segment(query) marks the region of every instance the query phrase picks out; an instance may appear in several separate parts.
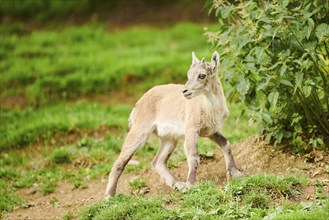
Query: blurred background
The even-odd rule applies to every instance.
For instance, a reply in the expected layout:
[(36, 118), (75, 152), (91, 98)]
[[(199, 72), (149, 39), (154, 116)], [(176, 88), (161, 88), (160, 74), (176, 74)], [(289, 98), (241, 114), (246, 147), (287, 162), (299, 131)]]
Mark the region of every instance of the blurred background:
[(203, 36), (204, 28), (214, 22), (215, 17), (207, 14), (210, 8), (209, 3), (202, 0), (184, 0), (180, 1), (168, 0), (138, 0), (133, 1), (123, 0), (72, 0), (68, 1), (62, 0), (49, 1), (45, 0), (6, 0), (0, 5), (2, 45), (1, 50), (2, 60), (1, 69), (2, 79), (1, 98), (3, 106), (24, 106), (28, 105), (37, 106), (60, 99), (75, 99), (82, 96), (88, 96), (124, 88), (131, 82), (135, 82), (134, 87), (142, 81), (146, 84), (150, 80), (153, 84), (172, 81), (177, 82), (185, 78), (191, 51), (194, 50), (204, 57), (209, 51), (210, 45), (207, 44), (207, 38)]
[(189, 22), (206, 22), (213, 21), (214, 17), (208, 16), (208, 12), (211, 1), (206, 2), (202, 0), (182, 0), (178, 1), (174, 0), (135, 0), (131, 1), (127, 0), (72, 0), (67, 1), (61, 0), (57, 0), (53, 1), (49, 0), (4, 0), (0, 6), (2, 22), (8, 22), (18, 20), (40, 22), (55, 22), (62, 22), (65, 24), (71, 23), (76, 24), (93, 21), (105, 22), (114, 26), (141, 25), (162, 25), (166, 26), (174, 23), (186, 21)]

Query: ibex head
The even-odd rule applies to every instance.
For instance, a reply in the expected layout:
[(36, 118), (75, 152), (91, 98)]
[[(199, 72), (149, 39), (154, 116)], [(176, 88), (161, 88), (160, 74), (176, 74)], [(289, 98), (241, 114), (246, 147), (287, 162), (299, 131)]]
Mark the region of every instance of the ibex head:
[(218, 67), (219, 59), (219, 55), (217, 51), (215, 51), (212, 56), (211, 61), (212, 62), (205, 62), (204, 58), (203, 57), (201, 61), (196, 57), (194, 52), (192, 52), (192, 63), (187, 75), (188, 79), (182, 92), (185, 98), (190, 99), (201, 94), (205, 94), (210, 92), (211, 88), (212, 81), (213, 81), (215, 76), (217, 76)]

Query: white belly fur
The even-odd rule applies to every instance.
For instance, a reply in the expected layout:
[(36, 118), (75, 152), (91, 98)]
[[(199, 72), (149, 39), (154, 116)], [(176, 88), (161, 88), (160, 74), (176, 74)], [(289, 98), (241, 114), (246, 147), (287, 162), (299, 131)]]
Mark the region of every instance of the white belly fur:
[(158, 123), (156, 124), (157, 130), (157, 135), (160, 137), (168, 137), (177, 138), (184, 137), (184, 131), (183, 124), (177, 123)]

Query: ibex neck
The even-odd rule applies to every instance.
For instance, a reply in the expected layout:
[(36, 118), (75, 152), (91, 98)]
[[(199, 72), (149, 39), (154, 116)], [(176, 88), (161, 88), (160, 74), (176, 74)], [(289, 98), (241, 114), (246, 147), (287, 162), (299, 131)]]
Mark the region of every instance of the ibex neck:
[(217, 76), (216, 77), (212, 82), (211, 89), (208, 94), (205, 94), (205, 100), (206, 108), (208, 108), (212, 113), (220, 116), (220, 118), (224, 118), (228, 116), (228, 109), (226, 103), (226, 99), (224, 94), (223, 89), (219, 80)]
[(205, 95), (208, 96), (210, 98), (216, 97), (221, 98), (219, 97), (224, 97), (224, 93), (219, 79), (216, 75), (215, 78), (212, 80), (211, 85), (211, 89), (208, 94)]

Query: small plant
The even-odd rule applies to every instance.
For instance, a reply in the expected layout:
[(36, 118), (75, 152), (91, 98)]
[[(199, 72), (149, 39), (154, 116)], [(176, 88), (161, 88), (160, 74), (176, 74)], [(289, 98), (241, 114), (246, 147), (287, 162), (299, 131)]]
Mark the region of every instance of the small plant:
[(214, 186), (212, 182), (208, 182), (206, 183), (199, 184), (195, 186), (194, 186), (190, 189), (189, 190), (187, 195), (186, 195), (182, 204), (182, 207), (198, 209), (205, 211), (209, 211), (213, 209), (214, 207), (219, 206), (222, 201), (223, 203), (224, 197), (224, 196), (222, 192)]
[(130, 182), (129, 181), (129, 185), (132, 190), (136, 190), (140, 189), (147, 186), (146, 185), (146, 184), (144, 180), (140, 179), (136, 179), (134, 180)]
[(8, 187), (7, 186), (5, 182), (1, 179), (0, 182), (0, 219), (5, 211), (11, 211), (14, 206), (22, 203), (22, 200), (18, 197), (15, 194), (12, 188)]
[(274, 201), (282, 196), (289, 198), (294, 198), (297, 194), (302, 184), (307, 184), (306, 179), (302, 178), (298, 178), (294, 176), (291, 176), (280, 178), (272, 174), (259, 174), (252, 176), (246, 177), (242, 179), (233, 179), (229, 181), (226, 187), (227, 192), (240, 200), (246, 201), (254, 203), (255, 207), (263, 206), (266, 201), (269, 201), (268, 196)]
[(50, 158), (51, 156), (51, 160), (57, 164), (71, 163), (72, 161), (73, 154), (71, 150), (67, 148), (59, 148), (52, 151)]
[(253, 208), (257, 208), (266, 209), (270, 206), (269, 205), (270, 200), (269, 195), (267, 195), (261, 192), (253, 191), (252, 192), (247, 194), (244, 199), (246, 205), (247, 204), (251, 204), (249, 205)]
[(74, 219), (74, 215), (72, 211), (69, 211), (65, 213), (62, 218), (64, 220), (70, 220)]

